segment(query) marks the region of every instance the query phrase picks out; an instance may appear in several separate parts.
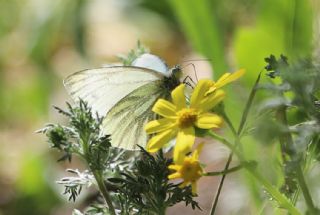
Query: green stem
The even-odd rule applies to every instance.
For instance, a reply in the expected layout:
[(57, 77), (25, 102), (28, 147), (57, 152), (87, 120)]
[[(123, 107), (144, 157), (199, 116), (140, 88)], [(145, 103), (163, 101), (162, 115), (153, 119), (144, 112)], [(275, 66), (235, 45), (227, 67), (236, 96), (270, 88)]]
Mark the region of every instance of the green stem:
[(248, 100), (244, 109), (244, 111), (241, 118), (240, 124), (237, 131), (238, 137), (240, 136), (242, 132), (247, 119), (248, 115), (253, 103), (253, 101), (257, 92), (258, 88), (258, 84), (259, 84), (262, 72), (263, 71), (261, 71), (258, 76), (254, 85), (251, 90)]
[[(222, 190), (222, 186), (223, 187), (226, 176), (226, 174), (223, 174), (219, 184), (217, 192), (214, 200), (212, 204), (211, 209), (210, 215), (214, 215), (215, 212), (217, 207), (219, 198)], [(224, 168), (224, 171), (222, 172), (227, 172), (231, 163), (233, 157), (233, 153), (230, 153), (228, 157), (228, 159)]]
[(97, 182), (97, 184), (109, 208), (109, 211), (111, 215), (116, 215), (115, 208), (113, 206), (112, 201), (111, 199), (108, 191), (103, 180), (103, 178), (100, 173), (101, 172), (96, 170), (94, 171), (93, 172), (94, 176)]
[(281, 193), (267, 180), (263, 177), (254, 169), (250, 168), (246, 168), (246, 170), (260, 182), (268, 193), (272, 196), (271, 197), (277, 201), (280, 207), (282, 207), (288, 210), (288, 212), (292, 215), (301, 215), (301, 214), (293, 204)]
[(165, 207), (161, 207), (163, 208), (160, 208), (158, 212), (155, 214), (160, 215), (165, 215), (166, 214), (165, 210), (166, 212), (166, 208)]
[(96, 170), (93, 169), (90, 164), (89, 145), (89, 135), (85, 135), (87, 136), (81, 138), (82, 142), (81, 144), (83, 148), (84, 154), (83, 156), (85, 160), (88, 164), (89, 168), (92, 172), (94, 176), (97, 183), (98, 187), (104, 198), (108, 206), (109, 211), (111, 215), (116, 215), (115, 209), (112, 203), (109, 193), (105, 184), (102, 176), (100, 171)]
[(311, 195), (308, 188), (304, 177), (303, 172), (299, 164), (298, 163), (296, 170), (296, 171), (298, 182), (300, 186), (302, 192), (305, 199), (305, 201), (309, 209), (309, 213), (312, 214), (316, 215), (318, 211), (314, 205)]
[(245, 159), (239, 151), (227, 140), (211, 131), (210, 130), (207, 134), (211, 137), (218, 140), (222, 143), (224, 144), (232, 150), (233, 150), (234, 154), (236, 154), (239, 159), (241, 164), (245, 163), (244, 164), (243, 167), (258, 181), (262, 184), (266, 191), (270, 194), (272, 198), (276, 200), (281, 207), (285, 208), (293, 215), (301, 215), (301, 214), (291, 203), (286, 197), (282, 194), (268, 181), (259, 174), (256, 170), (255, 165), (244, 165), (250, 163), (246, 161), (245, 160)]
[[(315, 215), (319, 212), (317, 208), (315, 207), (310, 193), (301, 168), (300, 163), (296, 162), (296, 174), (299, 185), (305, 200), (307, 206), (310, 213)], [(282, 147), (283, 154), (289, 154), (292, 159), (296, 156), (297, 156), (295, 149), (294, 151), (294, 146), (295, 144), (292, 137), (291, 133), (287, 133), (281, 137), (280, 138), (280, 143)], [(277, 119), (287, 127), (288, 127), (288, 122), (286, 112), (286, 107), (284, 106), (279, 109), (277, 113)]]
[[(210, 130), (208, 134), (214, 138), (215, 139), (217, 139), (221, 142), (228, 146), (233, 151), (229, 156), (227, 162), (223, 171), (223, 172), (227, 172), (231, 162), (232, 161), (233, 153), (236, 149), (235, 148), (232, 144), (227, 141), (222, 137), (216, 134), (211, 131)], [(219, 184), (217, 192), (214, 200), (211, 207), (210, 215), (212, 215), (215, 213), (218, 203), (218, 202), (221, 192), (226, 176), (226, 174), (223, 174)], [(227, 120), (229, 126), (233, 124), (230, 123), (232, 122)]]
[(235, 138), (238, 136), (237, 132), (230, 119), (226, 113), (224, 109), (220, 112), (222, 113), (220, 113), (224, 120), (227, 124)]
[(221, 171), (211, 172), (207, 172), (202, 175), (204, 176), (213, 176), (224, 175), (235, 172), (236, 171), (240, 170), (243, 166), (239, 165), (238, 166), (225, 170)]
[(238, 149), (231, 143), (223, 137), (217, 134), (210, 130), (206, 133), (206, 134), (211, 137), (219, 141), (225, 145), (232, 150), (233, 154), (234, 153), (240, 158), (242, 157)]

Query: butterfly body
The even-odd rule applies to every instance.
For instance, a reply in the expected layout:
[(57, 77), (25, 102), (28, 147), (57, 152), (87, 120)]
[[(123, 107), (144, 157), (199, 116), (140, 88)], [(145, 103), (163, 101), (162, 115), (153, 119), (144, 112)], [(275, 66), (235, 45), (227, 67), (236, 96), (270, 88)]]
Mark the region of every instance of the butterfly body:
[(111, 144), (116, 147), (124, 148), (129, 150), (133, 150), (137, 149), (137, 144), (145, 146), (148, 138), (143, 128), (146, 123), (155, 117), (151, 110), (154, 103), (160, 98), (168, 98), (172, 90), (180, 84), (179, 78), (181, 70), (177, 67), (170, 70), (164, 62), (159, 57), (149, 54), (145, 54), (134, 60), (131, 66), (114, 66), (82, 71), (76, 73), (68, 77), (64, 80), (64, 84), (71, 97), (75, 100), (81, 99), (87, 102), (94, 112), (98, 112), (99, 116), (104, 116), (102, 127), (103, 134), (111, 134)]

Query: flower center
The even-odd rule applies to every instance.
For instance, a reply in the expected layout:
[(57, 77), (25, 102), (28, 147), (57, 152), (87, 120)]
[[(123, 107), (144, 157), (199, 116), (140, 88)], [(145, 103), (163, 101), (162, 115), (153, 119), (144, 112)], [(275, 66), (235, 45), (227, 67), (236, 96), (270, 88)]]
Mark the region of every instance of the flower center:
[(177, 113), (178, 117), (178, 125), (180, 128), (184, 128), (192, 126), (197, 119), (197, 114), (196, 110), (190, 108), (186, 108), (181, 110)]
[(180, 173), (185, 182), (190, 182), (197, 181), (202, 175), (203, 170), (202, 169), (199, 162), (198, 161), (191, 158), (185, 158), (182, 168), (180, 169)]

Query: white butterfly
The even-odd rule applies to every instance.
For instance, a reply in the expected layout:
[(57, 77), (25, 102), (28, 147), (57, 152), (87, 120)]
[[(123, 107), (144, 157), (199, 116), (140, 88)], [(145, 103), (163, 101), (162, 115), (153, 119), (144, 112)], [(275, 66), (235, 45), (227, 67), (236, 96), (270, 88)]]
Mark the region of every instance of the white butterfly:
[(143, 54), (134, 61), (131, 66), (113, 66), (81, 71), (73, 74), (64, 80), (65, 87), (73, 99), (77, 101), (80, 98), (88, 103), (94, 112), (98, 112), (99, 116), (105, 116), (102, 125), (103, 134), (111, 134), (111, 142), (112, 146), (133, 150), (137, 149), (137, 144), (145, 146), (148, 138), (143, 128), (146, 123), (156, 117), (151, 110), (158, 98), (168, 98), (172, 90), (180, 84), (179, 78), (181, 71), (179, 67), (169, 69), (165, 63), (157, 56), (149, 54)]

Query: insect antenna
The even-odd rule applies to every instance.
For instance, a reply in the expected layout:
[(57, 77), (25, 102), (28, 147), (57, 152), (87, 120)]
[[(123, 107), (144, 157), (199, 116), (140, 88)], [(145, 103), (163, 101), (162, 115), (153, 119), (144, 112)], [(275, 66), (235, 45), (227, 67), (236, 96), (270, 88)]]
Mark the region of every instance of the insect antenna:
[[(198, 83), (198, 79), (196, 69), (194, 64), (193, 63), (189, 63), (183, 67), (182, 68), (182, 69), (188, 67), (188, 66), (192, 66), (196, 80)], [(195, 83), (189, 75), (190, 80), (195, 84)]]
[(210, 59), (191, 59), (189, 60), (185, 60), (181, 62), (183, 63), (189, 62), (200, 61), (213, 61)]
[(187, 64), (182, 68), (184, 68), (191, 65), (193, 68), (193, 69), (195, 76), (197, 82), (198, 82), (198, 78), (196, 70), (194, 63), (191, 63), (193, 62), (200, 61), (213, 61), (210, 59), (192, 59), (188, 60), (185, 60), (181, 62), (184, 63), (191, 62)]

